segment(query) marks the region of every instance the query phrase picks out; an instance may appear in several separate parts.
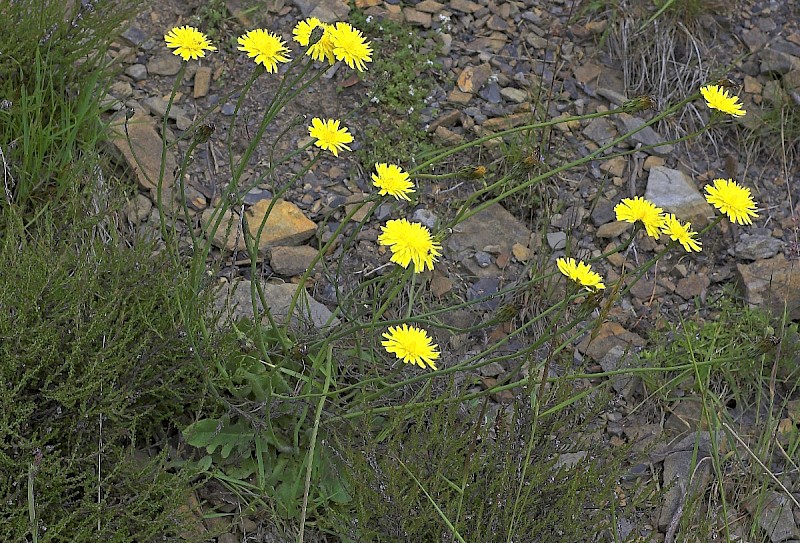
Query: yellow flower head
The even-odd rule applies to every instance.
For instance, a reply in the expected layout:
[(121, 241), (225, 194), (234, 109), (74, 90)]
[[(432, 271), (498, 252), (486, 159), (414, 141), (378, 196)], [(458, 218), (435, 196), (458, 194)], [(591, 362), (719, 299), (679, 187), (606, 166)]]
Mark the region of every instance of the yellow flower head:
[(249, 57), (253, 58), (255, 63), (263, 65), (267, 72), (272, 73), (277, 72), (277, 68), (278, 62), (287, 63), (290, 59), (285, 54), (289, 52), (284, 41), (278, 36), (262, 29), (257, 29), (248, 32), (237, 39), (239, 44), (238, 50), (246, 52)]
[(309, 131), (311, 137), (316, 139), (315, 145), (324, 150), (329, 150), (338, 158), (338, 153), (341, 149), (352, 150), (345, 144), (353, 142), (353, 138), (346, 127), (340, 128), (340, 121), (331, 119), (325, 120), (324, 121), (318, 118), (313, 118)]
[(293, 30), (294, 40), (304, 47), (309, 47), (312, 32), (316, 28), (322, 28), (324, 32), (321, 39), (315, 43), (311, 45), (306, 54), (310, 56), (315, 60), (320, 61), (327, 60), (330, 65), (335, 64), (334, 46), (331, 40), (330, 32), (331, 26), (322, 22), (316, 18), (312, 17), (299, 22)]
[(655, 239), (659, 238), (661, 228), (664, 220), (663, 215), (663, 210), (644, 198), (638, 197), (623, 199), (614, 209), (618, 221), (623, 221), (634, 223), (637, 221), (641, 221), (645, 227), (647, 234)]
[(731, 115), (735, 117), (740, 117), (745, 115), (746, 111), (742, 109), (742, 105), (739, 101), (739, 97), (735, 95), (729, 95), (728, 91), (718, 85), (707, 85), (701, 88), (701, 93), (705, 99), (708, 107)]
[(365, 63), (371, 61), (371, 57), (372, 51), (371, 46), (365, 39), (362, 33), (347, 23), (343, 22), (338, 22), (328, 30), (333, 47), (333, 52), (336, 59), (344, 61), (349, 67), (363, 72), (366, 68)]
[(424, 272), (426, 267), (433, 270), (433, 264), (441, 254), (441, 245), (433, 239), (429, 230), (421, 224), (409, 222), (405, 219), (387, 221), (386, 225), (381, 228), (383, 233), (378, 237), (379, 244), (390, 247), (393, 254), (390, 260), (406, 268), (413, 262), (415, 273)]
[(212, 46), (206, 35), (195, 28), (190, 26), (174, 27), (164, 36), (167, 48), (175, 48), (174, 54), (179, 56), (185, 61), (192, 59), (197, 59), (205, 56), (205, 51), (217, 51), (216, 47)]
[(577, 261), (573, 258), (560, 258), (556, 261), (558, 267), (562, 274), (589, 290), (597, 291), (606, 288), (600, 275), (592, 270), (590, 265), (580, 261)]
[(705, 189), (707, 193), (706, 200), (712, 205), (728, 216), (732, 222), (740, 224), (752, 224), (752, 218), (758, 218), (756, 205), (753, 200), (749, 189), (738, 185), (735, 181), (722, 179), (714, 179), (713, 185), (707, 185)]
[(696, 240), (697, 232), (693, 231), (689, 222), (683, 224), (676, 218), (674, 214), (667, 214), (664, 218), (664, 224), (661, 231), (668, 236), (674, 241), (678, 241), (684, 248), (688, 252), (700, 252), (702, 244)]
[(380, 189), (379, 194), (384, 195), (388, 194), (398, 199), (410, 200), (408, 194), (415, 192), (412, 188), (413, 185), (409, 179), (409, 174), (405, 172), (398, 166), (382, 163), (376, 165), (377, 174), (372, 174), (373, 184)]
[(434, 344), (425, 330), (404, 324), (396, 327), (389, 327), (388, 333), (381, 334), (387, 339), (381, 343), (387, 351), (406, 363), (414, 363), (424, 369), (426, 364), (432, 369), (436, 370), (435, 360), (439, 358), (440, 354), (437, 350), (438, 345)]

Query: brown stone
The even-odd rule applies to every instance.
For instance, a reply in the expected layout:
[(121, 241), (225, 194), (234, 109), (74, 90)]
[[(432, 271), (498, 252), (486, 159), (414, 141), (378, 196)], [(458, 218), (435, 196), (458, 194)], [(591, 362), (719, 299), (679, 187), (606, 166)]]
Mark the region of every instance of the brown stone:
[(231, 252), (236, 251), (244, 251), (246, 248), (244, 233), (240, 229), (241, 218), (238, 214), (228, 209), (223, 212), (221, 220), (215, 230), (214, 228), (220, 216), (219, 210), (209, 208), (204, 211), (201, 216), (201, 223), (203, 226), (206, 237), (211, 236), (211, 241), (214, 246)]
[[(162, 140), (154, 125), (155, 118), (145, 115), (136, 115), (127, 122), (127, 136), (124, 124), (124, 117), (117, 122), (113, 123), (111, 128), (113, 135), (111, 142), (114, 147), (122, 157), (129, 168), (133, 171), (140, 186), (145, 189), (151, 189), (157, 186), (161, 168)], [(171, 187), (174, 183), (174, 172), (178, 165), (175, 157), (171, 150), (167, 149), (162, 187)]]
[(426, 28), (430, 28), (432, 21), (432, 17), (430, 13), (426, 13), (410, 7), (406, 7), (402, 9), (406, 22), (410, 24), (422, 26)]
[(457, 86), (460, 91), (466, 93), (475, 93), (487, 82), (492, 73), (492, 68), (487, 62), (478, 66), (467, 66), (458, 77), (457, 82)]
[(292, 276), (299, 275), (305, 272), (309, 267), (318, 254), (318, 250), (306, 245), (293, 247), (279, 246), (273, 247), (269, 250), (270, 255), (269, 259), (270, 265), (274, 271), (280, 275), (287, 276)]
[[(263, 251), (272, 246), (289, 246), (298, 245), (316, 233), (316, 225), (304, 215), (302, 211), (294, 204), (278, 199), (270, 211), (271, 199), (263, 199), (251, 206), (246, 213), (247, 225), (250, 234), (258, 240), (259, 251)], [(258, 233), (261, 228), (261, 235), (259, 239)]]
[(195, 74), (193, 93), (194, 98), (198, 98), (205, 97), (208, 93), (210, 89), (211, 77), (211, 67), (203, 66), (198, 68)]
[(782, 253), (774, 257), (749, 264), (736, 264), (736, 286), (743, 294), (746, 302), (752, 305), (761, 307), (770, 311), (778, 318), (782, 318), (785, 308), (789, 319), (794, 320), (800, 319), (800, 270), (795, 262), (787, 261)]

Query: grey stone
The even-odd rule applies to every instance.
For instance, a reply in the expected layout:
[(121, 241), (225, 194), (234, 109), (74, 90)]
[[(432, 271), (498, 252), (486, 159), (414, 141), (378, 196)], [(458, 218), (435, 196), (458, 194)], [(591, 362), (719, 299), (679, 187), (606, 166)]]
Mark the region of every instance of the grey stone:
[(693, 449), (671, 453), (664, 459), (663, 484), (669, 488), (664, 496), (661, 510), (659, 515), (658, 526), (661, 531), (665, 532), (673, 521), (679, 508), (685, 503), (689, 496), (703, 491), (710, 479), (711, 469), (711, 463), (707, 455), (699, 451), (695, 460)]
[(794, 262), (786, 260), (782, 253), (770, 259), (760, 260), (750, 264), (736, 264), (735, 283), (747, 303), (767, 309), (776, 317), (781, 318), (786, 310), (789, 319), (794, 320), (800, 319), (800, 271)]
[(123, 208), (123, 212), (130, 223), (135, 225), (141, 223), (149, 216), (153, 206), (151, 200), (140, 192), (135, 197), (127, 202)]
[(689, 221), (695, 229), (705, 227), (709, 222), (710, 218), (714, 216), (714, 211), (697, 189), (693, 181), (680, 171), (664, 167), (656, 166), (650, 169), (645, 198), (666, 211), (674, 214), (682, 221)]
[(432, 211), (426, 208), (419, 208), (414, 211), (412, 215), (412, 222), (417, 222), (422, 224), (428, 228), (432, 230), (436, 228), (437, 223), (438, 219), (438, 215)]
[(169, 76), (175, 75), (180, 71), (181, 65), (181, 58), (169, 52), (163, 52), (154, 56), (148, 61), (146, 66), (147, 70), (150, 74)]
[(552, 250), (563, 250), (566, 246), (567, 234), (563, 232), (559, 231), (557, 232), (551, 232), (546, 235), (548, 244)]
[(346, 20), (350, 10), (349, 3), (345, 0), (293, 0), (293, 2), (301, 11), (305, 18), (312, 17), (317, 17), (321, 22), (331, 23)]
[(734, 248), (735, 253), (737, 258), (749, 260), (761, 260), (774, 257), (782, 248), (784, 244), (782, 240), (773, 237), (768, 235), (758, 235), (742, 234), (739, 239)]
[(507, 100), (516, 103), (521, 103), (525, 102), (528, 98), (528, 93), (520, 89), (512, 87), (506, 87), (500, 90), (501, 96)]
[(599, 145), (604, 146), (611, 142), (617, 135), (617, 132), (612, 123), (607, 118), (597, 118), (590, 121), (583, 131), (584, 135)]
[(758, 524), (768, 535), (772, 543), (781, 543), (790, 539), (797, 539), (800, 535), (792, 513), (792, 502), (785, 494), (775, 491), (767, 491), (761, 500), (757, 498), (746, 503), (747, 510), (755, 517)]
[(606, 88), (599, 88), (595, 91), (597, 95), (607, 99), (612, 103), (617, 106), (621, 106), (628, 99), (625, 95), (616, 91), (612, 89)]
[(501, 271), (496, 265), (492, 264), (483, 269), (470, 257), (477, 251), (481, 251), (488, 246), (501, 246), (503, 252), (510, 254), (515, 243), (527, 247), (531, 232), (527, 227), (499, 204), (494, 204), (470, 217), (455, 227), (453, 233), (446, 241), (448, 250), (453, 253), (455, 260), (463, 263), (467, 269), (478, 277), (491, 277), (499, 275)]
[(653, 154), (663, 156), (667, 156), (673, 152), (674, 146), (670, 144), (664, 144), (664, 140), (650, 125), (642, 128), (645, 124), (644, 120), (625, 113), (621, 113), (618, 118), (621, 124), (620, 131), (627, 133), (641, 128), (641, 130), (630, 136), (631, 140), (644, 146), (649, 146), (648, 151)]
[[(288, 319), (288, 311), (291, 300), (300, 287), (301, 290), (288, 326), (294, 330), (321, 329), (337, 325), (339, 322), (326, 307), (309, 296), (304, 287), (292, 284), (281, 284), (263, 283), (264, 300), (277, 323), (286, 324)], [(215, 292), (215, 307), (221, 318), (220, 324), (245, 318), (258, 321), (265, 326), (269, 326), (269, 321), (264, 312), (261, 297), (256, 294), (256, 309), (260, 318), (254, 318), (252, 296), (252, 283), (248, 280), (237, 280), (232, 283), (227, 283)]]
[(759, 56), (761, 61), (760, 66), (760, 72), (763, 74), (773, 74), (771, 73), (785, 74), (794, 69), (800, 69), (800, 59), (789, 54), (771, 49), (763, 49)]
[(307, 245), (300, 246), (277, 246), (269, 248), (269, 264), (277, 274), (285, 276), (294, 276), (302, 274), (306, 272), (313, 261), (318, 255), (319, 251)]
[(132, 78), (135, 81), (140, 81), (146, 79), (148, 76), (148, 71), (145, 65), (136, 63), (130, 66), (125, 70), (125, 74)]
[[(620, 346), (614, 346), (598, 361), (604, 372), (610, 372), (640, 366), (638, 358), (635, 353)], [(639, 377), (632, 375), (617, 374), (610, 377), (611, 383), (615, 391), (626, 398), (631, 397), (639, 383)]]

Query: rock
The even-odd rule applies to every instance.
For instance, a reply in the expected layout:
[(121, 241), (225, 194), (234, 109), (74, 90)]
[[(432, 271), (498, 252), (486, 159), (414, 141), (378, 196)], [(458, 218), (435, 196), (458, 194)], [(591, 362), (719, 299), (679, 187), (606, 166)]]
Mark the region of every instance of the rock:
[(457, 86), (460, 91), (466, 93), (476, 93), (488, 80), (492, 73), (492, 68), (488, 63), (484, 63), (478, 66), (468, 66), (462, 70), (457, 79)]
[(133, 64), (125, 69), (124, 73), (130, 77), (135, 81), (140, 81), (146, 79), (148, 76), (148, 71), (145, 65), (141, 64)]
[(485, 121), (481, 126), (487, 130), (496, 131), (506, 130), (530, 122), (531, 118), (529, 113), (519, 113), (501, 117), (492, 118)]
[(516, 103), (521, 103), (525, 102), (528, 98), (528, 92), (512, 87), (505, 87), (500, 90), (500, 95), (507, 100)]
[(773, 258), (759, 261), (749, 264), (736, 264), (735, 283), (748, 304), (761, 307), (772, 312), (777, 318), (782, 318), (785, 307), (789, 319), (794, 320), (800, 319), (800, 271), (794, 262), (786, 260), (784, 254), (779, 254)]
[(625, 113), (620, 113), (617, 118), (620, 124), (619, 128), (620, 132), (627, 133), (641, 128), (642, 129), (630, 136), (631, 140), (644, 146), (648, 147), (647, 151), (656, 155), (666, 156), (671, 154), (674, 149), (673, 145), (664, 143), (665, 140), (650, 126), (642, 128), (645, 124), (644, 120)]
[(602, 239), (615, 238), (620, 236), (624, 232), (628, 230), (633, 226), (629, 223), (624, 221), (613, 221), (602, 225), (597, 229), (596, 236)]
[(800, 69), (800, 59), (789, 54), (771, 49), (764, 49), (759, 53), (760, 63), (760, 73), (765, 75), (776, 74), (785, 74), (794, 69)]
[(597, 79), (601, 73), (603, 69), (601, 65), (590, 62), (574, 67), (573, 72), (576, 80), (580, 83), (585, 85)]
[(710, 280), (708, 276), (704, 274), (693, 274), (679, 280), (676, 287), (676, 293), (684, 299), (686, 300), (690, 300), (697, 296), (703, 296), (710, 284)]
[(600, 165), (600, 170), (609, 173), (613, 177), (622, 177), (625, 172), (627, 161), (625, 157), (618, 156), (607, 160), (603, 160)]
[(461, 117), (461, 112), (458, 110), (450, 110), (442, 114), (429, 124), (427, 131), (430, 133), (435, 132), (438, 127), (452, 127), (460, 121)]
[(175, 75), (180, 71), (181, 65), (181, 58), (171, 52), (163, 52), (157, 54), (148, 60), (146, 65), (147, 71), (151, 74), (158, 75), (171, 76)]
[(455, 260), (464, 262), (466, 267), (477, 277), (494, 277), (500, 274), (500, 269), (493, 264), (483, 268), (479, 266), (469, 257), (476, 251), (481, 251), (488, 246), (500, 246), (503, 251), (510, 254), (512, 248), (515, 243), (527, 246), (531, 233), (525, 225), (499, 204), (494, 204), (462, 222), (447, 240), (447, 247), (453, 254)]
[(616, 216), (614, 209), (615, 204), (605, 197), (601, 197), (596, 202), (590, 216), (591, 221), (594, 226), (599, 227), (611, 221), (614, 221)]
[(608, 119), (602, 117), (598, 118), (592, 119), (583, 131), (584, 135), (599, 145), (604, 146), (611, 142), (617, 136), (617, 132), (613, 125)]
[(205, 97), (208, 93), (210, 89), (211, 79), (211, 68), (206, 66), (202, 66), (197, 68), (194, 78), (193, 95), (194, 98), (198, 98)]
[[(615, 344), (598, 362), (605, 373), (635, 367), (639, 367), (640, 363), (636, 354)], [(615, 391), (626, 398), (630, 398), (639, 384), (640, 378), (634, 375), (628, 375), (618, 374), (610, 376), (611, 384)]]
[(423, 12), (411, 7), (404, 7), (402, 11), (407, 23), (420, 26), (427, 28), (431, 28), (432, 18), (430, 13)]
[(445, 9), (445, 5), (441, 3), (434, 0), (424, 0), (415, 5), (415, 9), (422, 12), (426, 13), (435, 14), (440, 12)]
[[(219, 210), (215, 208), (209, 208), (204, 211), (201, 216), (201, 222), (206, 237), (211, 236), (212, 244), (216, 247), (230, 252), (247, 250), (243, 232), (241, 230), (241, 218), (239, 214), (227, 209), (221, 215), (221, 222)], [(214, 228), (218, 221), (220, 221), (216, 229)]]
[(792, 511), (792, 501), (780, 491), (766, 491), (762, 499), (753, 498), (745, 503), (747, 510), (756, 520), (761, 529), (767, 533), (772, 543), (780, 543), (792, 539), (799, 539), (800, 535)]
[[(306, 330), (310, 328), (321, 329), (337, 325), (339, 322), (326, 307), (310, 297), (304, 288), (293, 284), (281, 284), (263, 283), (264, 298), (273, 317), (278, 323), (286, 324), (288, 319), (288, 309), (292, 298), (300, 287), (301, 290), (289, 326), (294, 330)], [(264, 312), (264, 308), (261, 302), (261, 297), (256, 294), (256, 309), (261, 318), (255, 319), (253, 311), (252, 292), (252, 281), (240, 279), (224, 285), (215, 292), (215, 311), (221, 313), (221, 324), (245, 318), (253, 320), (260, 320), (263, 325), (269, 326), (269, 321)]]
[(710, 218), (714, 216), (714, 211), (697, 189), (693, 181), (679, 170), (656, 166), (650, 170), (645, 194), (645, 198), (666, 211), (674, 214), (683, 222), (689, 221), (696, 230), (708, 224)]
[(632, 332), (625, 330), (619, 323), (611, 322), (606, 322), (601, 325), (593, 336), (587, 336), (578, 346), (578, 351), (584, 353), (593, 360), (598, 361), (616, 346), (620, 347), (624, 350), (632, 351), (634, 347), (643, 347), (648, 343), (644, 339)]
[(345, 0), (293, 0), (293, 2), (301, 11), (304, 18), (315, 17), (323, 22), (330, 23), (346, 20), (350, 10), (349, 3)]
[(553, 251), (562, 250), (566, 247), (567, 235), (565, 232), (557, 231), (559, 232), (553, 232), (547, 233), (546, 237), (548, 244)]
[[(263, 251), (272, 246), (289, 246), (298, 245), (316, 233), (316, 224), (307, 218), (297, 205), (278, 199), (270, 211), (271, 199), (263, 199), (252, 206), (246, 211), (247, 226), (250, 233), (257, 240), (259, 251)], [(262, 237), (257, 237), (260, 228)], [(262, 222), (264, 222), (263, 230), (261, 229)]]
[(737, 258), (748, 260), (762, 260), (774, 257), (782, 248), (784, 244), (782, 240), (773, 237), (768, 235), (760, 235), (743, 233), (740, 237), (734, 248), (735, 253)]
[(445, 145), (458, 145), (465, 142), (465, 137), (443, 126), (439, 126), (434, 132), (433, 134), (436, 141)]
[(130, 223), (136, 225), (144, 221), (149, 215), (153, 206), (151, 200), (141, 193), (137, 193), (137, 195), (126, 203), (123, 208), (123, 212)]
[(448, 5), (449, 8), (463, 13), (474, 13), (482, 9), (481, 5), (475, 2), (468, 0), (451, 0)]
[(658, 522), (659, 531), (666, 532), (670, 525), (677, 516), (678, 509), (684, 505), (689, 495), (694, 495), (703, 491), (711, 477), (711, 464), (707, 452), (699, 451), (696, 460), (694, 456), (694, 451), (689, 450), (670, 453), (664, 460), (663, 479), (663, 485), (668, 488), (664, 496)]
[[(129, 168), (133, 171), (140, 186), (148, 190), (157, 186), (161, 169), (162, 139), (154, 127), (155, 119), (149, 116), (137, 114), (127, 122), (127, 137), (124, 125), (124, 116), (119, 117), (111, 126), (112, 138), (111, 142), (113, 147), (122, 157)], [(176, 158), (170, 149), (166, 149), (166, 161), (162, 183), (162, 187), (171, 187), (174, 183), (174, 172), (178, 166)]]
[(277, 246), (270, 248), (269, 253), (269, 263), (272, 268), (277, 274), (285, 276), (296, 276), (304, 273), (309, 267), (318, 254), (319, 251), (307, 245), (293, 247)]

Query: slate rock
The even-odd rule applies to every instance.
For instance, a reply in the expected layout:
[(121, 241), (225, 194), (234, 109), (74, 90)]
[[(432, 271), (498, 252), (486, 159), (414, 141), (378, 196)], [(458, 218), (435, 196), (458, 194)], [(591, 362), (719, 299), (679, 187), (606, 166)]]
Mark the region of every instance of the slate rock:
[[(273, 317), (278, 323), (286, 324), (288, 319), (288, 311), (291, 300), (299, 288), (301, 290), (289, 326), (294, 330), (322, 329), (339, 324), (339, 320), (332, 317), (332, 312), (308, 294), (304, 287), (293, 284), (281, 284), (263, 283), (264, 298)], [(259, 320), (264, 326), (269, 326), (269, 321), (265, 314), (260, 295), (256, 295), (256, 309), (260, 318), (254, 318), (252, 298), (251, 299), (252, 285), (250, 280), (240, 279), (231, 283), (227, 283), (215, 292), (215, 309), (221, 316), (220, 324), (245, 318), (252, 320)]]
[(150, 74), (168, 76), (176, 75), (180, 71), (182, 59), (170, 52), (162, 52), (151, 57), (148, 61), (146, 65), (147, 70)]
[(600, 118), (592, 119), (583, 131), (584, 135), (599, 145), (604, 146), (611, 142), (617, 136), (617, 132), (612, 123), (607, 118)]
[(689, 221), (696, 230), (705, 226), (714, 215), (714, 211), (698, 190), (692, 180), (679, 170), (657, 166), (650, 169), (645, 196), (645, 198), (666, 211), (674, 214), (683, 222)]
[(683, 505), (690, 495), (694, 495), (703, 490), (710, 480), (711, 476), (711, 463), (706, 452), (705, 456), (700, 450), (695, 460), (694, 451), (688, 450), (670, 453), (664, 460), (663, 477), (663, 484), (668, 487), (663, 499), (662, 507), (659, 515), (658, 526), (662, 533), (666, 531), (676, 515), (677, 509)]
[(763, 500), (755, 499), (748, 501), (745, 505), (749, 513), (754, 516), (758, 524), (768, 535), (772, 543), (781, 543), (788, 540), (800, 538), (800, 534), (792, 512), (792, 501), (784, 494), (775, 490), (766, 492)]
[[(141, 187), (147, 190), (157, 187), (161, 168), (162, 140), (155, 128), (156, 119), (150, 116), (137, 114), (127, 122), (127, 134), (124, 126), (125, 122), (125, 115), (117, 116), (111, 127), (112, 137), (111, 141), (112, 147), (132, 171)], [(175, 180), (174, 173), (178, 166), (174, 153), (168, 148), (166, 152), (166, 165), (162, 182), (162, 187), (169, 187), (173, 185)]]
[[(261, 252), (272, 246), (290, 246), (299, 245), (316, 233), (316, 224), (307, 218), (295, 204), (279, 199), (270, 207), (272, 200), (265, 199), (257, 202), (246, 211), (247, 226), (250, 233), (257, 241), (258, 247)], [(261, 235), (257, 237), (260, 229)]]
[(740, 259), (751, 260), (762, 260), (774, 257), (782, 248), (784, 244), (782, 240), (773, 237), (768, 235), (752, 235), (743, 233), (740, 237), (734, 248), (736, 257)]
[(788, 261), (783, 254), (779, 254), (773, 258), (757, 261), (751, 264), (737, 264), (735, 275), (735, 284), (748, 304), (764, 308), (780, 319), (786, 308), (789, 319), (794, 320), (800, 319), (800, 270), (794, 261)]
[(285, 276), (294, 276), (302, 274), (306, 272), (311, 264), (317, 256), (319, 251), (307, 245), (290, 247), (280, 246), (272, 247), (269, 251), (269, 263), (272, 268), (277, 274)]
[(650, 125), (643, 128), (645, 121), (637, 117), (624, 113), (620, 113), (618, 117), (621, 126), (619, 128), (621, 133), (627, 133), (641, 128), (642, 129), (630, 136), (631, 140), (644, 146), (654, 146), (646, 150), (654, 155), (666, 156), (672, 154), (674, 147), (673, 145), (664, 143), (664, 138), (657, 133)]

